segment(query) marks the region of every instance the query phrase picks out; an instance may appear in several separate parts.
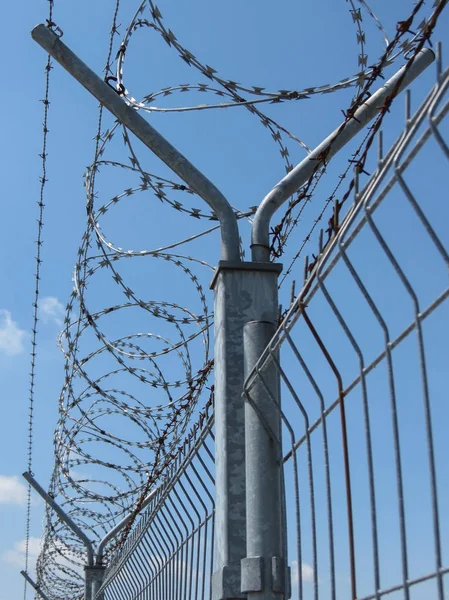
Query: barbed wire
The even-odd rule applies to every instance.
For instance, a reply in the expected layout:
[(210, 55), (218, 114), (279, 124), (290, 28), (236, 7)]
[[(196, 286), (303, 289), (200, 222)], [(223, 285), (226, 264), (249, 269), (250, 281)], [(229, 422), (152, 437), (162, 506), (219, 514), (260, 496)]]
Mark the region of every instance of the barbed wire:
[[(82, 585), (83, 579), (79, 571), (80, 564), (84, 564), (84, 549), (80, 549), (78, 539), (73, 539), (73, 533), (65, 527), (63, 523), (55, 519), (55, 515), (47, 508), (44, 529), (44, 539), (42, 549), (37, 560), (36, 568), (38, 584), (49, 592), (50, 596), (56, 598), (68, 598), (83, 597)], [(104, 70), (106, 78), (110, 72), (114, 40), (114, 36), (118, 34), (117, 20), (120, 7), (120, 0), (115, 0), (106, 62)], [(55, 442), (55, 463), (50, 486), (51, 494), (55, 496), (61, 473), (58, 472), (60, 461), (58, 456), (57, 443), (58, 437), (56, 433)], [(95, 138), (95, 161), (99, 152), (103, 119), (103, 106), (99, 105), (97, 132)], [(82, 239), (87, 243), (78, 250), (78, 258), (86, 260), (86, 252), (89, 247), (89, 232), (88, 229)], [(81, 509), (81, 515), (87, 514), (92, 520), (98, 519), (97, 511), (85, 511)], [(65, 361), (66, 383), (75, 373), (70, 371), (70, 364)], [(81, 311), (79, 317), (75, 322), (78, 335), (81, 329)], [(87, 197), (87, 212), (92, 205), (93, 197)], [(67, 306), (68, 313), (65, 323), (70, 319), (70, 302)], [(94, 168), (92, 183), (96, 181)], [(67, 500), (64, 485), (62, 493)], [(72, 505), (69, 511), (73, 515), (74, 510)], [(54, 25), (51, 15), (48, 20)], [(66, 480), (70, 484), (70, 477)], [(71, 348), (76, 352), (76, 347)], [(54, 0), (49, 0), (51, 4)]]
[[(354, 190), (358, 187), (358, 179), (361, 172), (366, 174), (365, 165), (372, 145), (392, 104), (399, 92), (401, 84), (414, 59), (424, 46), (426, 42), (430, 43), (432, 33), (443, 10), (448, 4), (447, 0), (436, 0), (433, 5), (434, 11), (427, 20), (422, 21), (418, 28), (420, 33), (414, 36), (413, 44), (407, 52), (408, 56), (408, 62), (402, 75), (395, 85), (383, 106), (379, 108), (379, 113), (365, 135), (362, 141), (353, 153), (344, 172), (340, 174), (338, 182), (331, 194), (325, 201), (322, 208), (284, 274), (281, 280), (281, 284), (291, 272), (292, 268), (310, 239), (312, 234), (322, 219), (330, 204), (334, 202), (334, 210), (328, 221), (328, 227), (326, 231), (328, 238), (324, 244), (320, 241), (319, 249), (311, 262), (307, 262), (307, 273), (311, 272), (318, 260), (320, 255), (339, 231), (339, 219), (341, 210)], [(316, 187), (317, 180), (325, 173), (326, 165), (317, 176), (315, 172), (296, 198), (295, 203), (291, 203), (279, 226), (277, 235), (281, 238), (281, 230), (288, 219), (288, 215), (294, 205), (301, 201), (303, 197), (311, 197), (306, 192), (311, 186)], [(398, 24), (395, 38), (390, 42), (390, 46), (398, 43), (402, 36), (409, 31), (415, 17), (418, 12), (424, 4), (424, 0), (420, 0), (415, 6), (409, 18)], [(349, 111), (349, 117), (360, 106), (372, 83), (368, 80), (364, 89)], [(336, 197), (338, 191), (351, 169), (354, 173), (345, 192), (340, 201)], [(286, 243), (290, 231), (284, 234), (279, 251), (272, 250), (276, 256), (282, 254), (282, 244)], [(340, 130), (342, 130), (348, 121), (347, 117)], [(386, 52), (380, 61), (381, 65), (387, 53)], [(304, 207), (304, 203), (300, 209), (299, 216)]]
[[(27, 471), (31, 473), (33, 464), (34, 407), (36, 378), (37, 344), (39, 313), (39, 306), (41, 271), (42, 259), (44, 203), (46, 197), (47, 171), (47, 146), (49, 129), (48, 128), (48, 113), (50, 105), (50, 72), (52, 68), (52, 63), (50, 55), (48, 55), (45, 70), (45, 87), (44, 98), (40, 101), (43, 103), (42, 150), (39, 156), (41, 160), (41, 170), (39, 196), (37, 203), (38, 209), (36, 249), (35, 285), (33, 307), (33, 322), (31, 334), (31, 354), (28, 422), (27, 463)], [(28, 574), (30, 553), (31, 509), (31, 488), (28, 484), (26, 502), (25, 563), (24, 570)], [(48, 9), (47, 24), (50, 28), (54, 25), (53, 20), (54, 0), (48, 0)], [(27, 592), (27, 580), (24, 578), (24, 600), (26, 600)]]
[[(383, 55), (367, 77), (361, 90), (346, 111), (342, 111), (345, 118), (339, 129), (339, 133), (343, 131), (357, 109), (369, 98), (373, 84), (382, 76), (382, 71), (390, 62), (389, 57), (398, 45), (404, 46), (401, 40), (407, 33), (411, 33), (410, 28), (416, 15), (424, 4), (425, 0), (419, 0), (415, 5), (409, 17), (398, 24), (396, 34)], [(376, 132), (389, 109), (392, 102), (399, 92), (400, 84), (414, 59), (425, 43), (430, 37), (432, 29), (429, 24), (435, 22), (445, 3), (438, 0), (434, 3), (435, 10), (428, 22), (424, 19), (418, 27), (419, 33), (414, 34), (413, 39), (406, 42), (407, 52), (410, 57), (403, 75), (387, 99), (384, 106), (380, 107), (379, 115), (369, 130)], [(316, 183), (326, 171), (326, 159), (331, 150), (332, 143), (323, 152), (323, 156), (317, 162), (317, 166), (309, 179), (299, 192), (296, 197), (289, 205), (280, 223), (274, 229), (273, 242), (270, 250), (275, 257), (281, 257), (288, 234), (282, 234), (282, 230), (291, 223), (291, 215), (293, 208), (305, 198), (310, 198), (310, 189), (313, 183), (316, 188)], [(327, 202), (327, 206), (333, 200), (342, 180), (346, 177), (351, 165), (357, 163), (360, 172), (363, 171), (369, 149), (372, 143), (373, 135), (367, 135), (362, 143), (349, 160), (349, 167), (340, 175), (337, 187), (331, 195)], [(350, 184), (350, 189), (341, 202), (345, 202), (354, 184), (354, 178)], [(357, 159), (365, 142), (367, 146), (359, 159)], [(309, 237), (312, 230), (308, 232)]]
[[(124, 546), (148, 493), (156, 485), (179, 454), (185, 451), (185, 442), (201, 428), (213, 397), (210, 331), (214, 318), (204, 282), (212, 275), (212, 265), (188, 250), (198, 240), (218, 230), (217, 218), (185, 184), (157, 174), (144, 166), (139, 150), (125, 128), (116, 121), (103, 131), (103, 113), (100, 107), (94, 158), (86, 173), (86, 229), (79, 248), (73, 277), (74, 287), (66, 307), (66, 316), (58, 344), (65, 355), (65, 378), (59, 401), (59, 417), (54, 440), (55, 465), (49, 491), (92, 540), (99, 541), (125, 514), (133, 516), (117, 542), (109, 546), (106, 558)], [(437, 1), (413, 33), (409, 31), (425, 0), (418, 1), (390, 39), (384, 26), (365, 0), (345, 0), (356, 35), (358, 72), (334, 83), (297, 90), (268, 90), (261, 86), (241, 84), (223, 76), (192, 53), (165, 22), (159, 7), (150, 0), (142, 1), (120, 40), (118, 20), (120, 1), (115, 1), (104, 77), (135, 110), (168, 113), (238, 108), (248, 111), (266, 129), (277, 148), (286, 173), (293, 169), (289, 144), (309, 153), (308, 145), (271, 115), (262, 112), (266, 106), (298, 101), (343, 89), (355, 88), (350, 106), (344, 113), (347, 124), (356, 109), (369, 97), (371, 87), (381, 78), (384, 70), (407, 52), (412, 58), (429, 39), (446, 1)], [(135, 99), (125, 85), (125, 59), (138, 31), (157, 33), (173, 52), (196, 71), (203, 81), (163, 88)], [(82, 597), (84, 548), (52, 513), (48, 511), (43, 546), (37, 565), (40, 584), (51, 599), (66, 600)], [(156, 206), (190, 220), (198, 228), (190, 235), (158, 247), (135, 250), (120, 247), (108, 232), (113, 220), (120, 221), (119, 208), (152, 196), (159, 201)], [(396, 89), (352, 156), (325, 203), (319, 207), (311, 227), (287, 270), (287, 275), (331, 204), (334, 208), (328, 222), (329, 240), (337, 232), (341, 209), (356, 183), (354, 177), (342, 198), (336, 198), (351, 169), (363, 170), (372, 141), (393, 99)], [(279, 224), (272, 229), (272, 259), (283, 254), (306, 206), (311, 204), (320, 180), (328, 173), (326, 166), (318, 168), (304, 187), (291, 199)], [(223, 99), (222, 103), (172, 107), (155, 106), (160, 99), (180, 93), (203, 94)], [(385, 48), (379, 60), (368, 66), (368, 40), (362, 23), (367, 16), (380, 32)], [(175, 301), (157, 298), (173, 270), (186, 284), (176, 283)], [(252, 219), (256, 206), (234, 208), (237, 219)], [(111, 195), (113, 173), (120, 173), (119, 191)], [(108, 300), (101, 305), (100, 298), (106, 292)], [(108, 184), (99, 179), (105, 173)]]

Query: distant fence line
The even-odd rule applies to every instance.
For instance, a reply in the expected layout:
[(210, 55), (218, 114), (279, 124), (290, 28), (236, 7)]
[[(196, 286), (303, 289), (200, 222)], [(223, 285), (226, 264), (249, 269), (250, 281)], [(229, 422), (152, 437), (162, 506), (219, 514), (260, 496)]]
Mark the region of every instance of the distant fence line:
[(106, 600), (116, 598), (158, 598), (163, 599), (184, 598), (189, 599), (210, 597), (210, 578), (212, 574), (214, 527), (214, 449), (213, 416), (206, 418), (202, 429), (197, 429), (197, 435), (191, 437), (185, 448), (174, 461), (151, 501), (121, 549), (111, 559), (101, 588), (95, 597)]

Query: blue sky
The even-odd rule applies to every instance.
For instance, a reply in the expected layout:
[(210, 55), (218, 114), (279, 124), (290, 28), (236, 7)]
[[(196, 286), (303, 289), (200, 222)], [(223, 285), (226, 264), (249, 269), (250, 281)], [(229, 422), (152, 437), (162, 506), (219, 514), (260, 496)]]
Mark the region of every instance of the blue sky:
[[(25, 490), (20, 477), (27, 465), (27, 417), (36, 239), (42, 129), (45, 55), (28, 34), (34, 25), (47, 18), (47, 1), (21, 1), (0, 6), (2, 21), (9, 24), (4, 33), (2, 116), (3, 148), (2, 152), (3, 216), (1, 220), (0, 303), (0, 380), (4, 410), (0, 426), (0, 522), (2, 530), (0, 549), (1, 600), (18, 597), (22, 592), (23, 541), (25, 534)], [(188, 3), (159, 2), (166, 21), (185, 46), (226, 78), (270, 89), (300, 89), (334, 82), (358, 72), (356, 35), (347, 1), (326, 0), (306, 4), (285, 0), (275, 5), (267, 0), (252, 0), (218, 3), (202, 0)], [(85, 192), (82, 175), (92, 160), (98, 115), (97, 103), (58, 66), (51, 72), (48, 174), (46, 197), (35, 407), (33, 469), (38, 480), (46, 487), (53, 467), (52, 438), (58, 415), (58, 399), (64, 378), (63, 359), (56, 342), (72, 286), (72, 271), (85, 223)], [(232, 204), (242, 210), (257, 204), (285, 172), (285, 165), (267, 130), (245, 110), (233, 108), (199, 113), (151, 114), (152, 123), (221, 189)], [(108, 213), (101, 223), (107, 237), (122, 248), (155, 248), (203, 230), (204, 224), (158, 204), (149, 207), (137, 198)], [(199, 74), (187, 65), (154, 34), (137, 32), (125, 62), (126, 85), (136, 98), (172, 85), (199, 82)], [(105, 63), (113, 1), (93, 2), (82, 0), (71, 4), (55, 1), (54, 19), (64, 31), (64, 41), (99, 74)], [(310, 100), (266, 106), (266, 112), (312, 148), (342, 121), (341, 109), (348, 107), (353, 91), (345, 90), (329, 95), (313, 96)], [(141, 266), (133, 259), (126, 269), (127, 279), (143, 296), (185, 304), (195, 312), (200, 308), (187, 280), (159, 265)], [(133, 184), (133, 179), (117, 169), (104, 168), (97, 179), (102, 202)], [(396, 22), (409, 14), (411, 1), (399, 0), (387, 4), (378, 0), (371, 4), (391, 36)], [(188, 252), (214, 266), (219, 257), (217, 232), (192, 244)], [(90, 289), (91, 306), (100, 307), (120, 300), (116, 288), (107, 287), (100, 274)], [(368, 65), (379, 57), (384, 46), (381, 34), (366, 14), (362, 23), (367, 37)], [(216, 101), (215, 96), (179, 92), (154, 104), (167, 107)], [(317, 211), (314, 206), (305, 212), (303, 222), (292, 238), (284, 262), (285, 266), (302, 240)], [(353, 145), (333, 162), (333, 169), (320, 188), (322, 198), (331, 192), (338, 175), (344, 168)], [(42, 503), (35, 498), (32, 508), (32, 553), (37, 553), (44, 511)], [(147, 327), (132, 314), (110, 324), (110, 336)], [(413, 87), (412, 103), (415, 108), (435, 78), (432, 66)], [(402, 129), (402, 105), (389, 116), (385, 147)], [(167, 169), (136, 144), (147, 170), (171, 178)], [(212, 298), (207, 286), (212, 271), (206, 267), (195, 267), (205, 288), (209, 304)], [(293, 165), (305, 156), (305, 151), (292, 141), (287, 141)], [(135, 8), (130, 1), (119, 15), (122, 34)], [(434, 39), (447, 37), (449, 20), (446, 9)], [(118, 138), (111, 143), (110, 157), (124, 157)], [(247, 222), (240, 225), (247, 252), (249, 228)], [(201, 208), (201, 200), (181, 198), (191, 206)], [(302, 259), (293, 273), (300, 284)], [(288, 296), (288, 280), (280, 296), (286, 304)], [(200, 366), (199, 345), (193, 353), (193, 361)], [(92, 349), (92, 340), (86, 340), (85, 351)], [(180, 367), (170, 362), (167, 366), (174, 371)], [(309, 251), (316, 252), (316, 236)], [(157, 332), (169, 336), (170, 328)], [(113, 121), (106, 115), (105, 126)]]

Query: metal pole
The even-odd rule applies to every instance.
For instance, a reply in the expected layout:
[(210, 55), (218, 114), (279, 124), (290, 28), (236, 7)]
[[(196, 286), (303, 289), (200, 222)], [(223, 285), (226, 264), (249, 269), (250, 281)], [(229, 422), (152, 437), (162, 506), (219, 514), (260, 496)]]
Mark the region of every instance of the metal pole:
[(101, 79), (64, 44), (54, 32), (41, 23), (32, 30), (32, 38), (43, 48), (106, 108), (188, 185), (190, 189), (196, 192), (212, 209), (216, 213), (221, 225), (222, 259), (239, 261), (239, 238), (237, 220), (232, 208), (222, 193), (208, 179), (156, 130), (134, 109), (127, 105), (117, 92)]
[(215, 516), (215, 569), (212, 580), (212, 600), (227, 600), (246, 597), (241, 588), (241, 560), (246, 557), (246, 513), (245, 454), (245, 425), (244, 404), (242, 394), (244, 382), (243, 351), (243, 327), (251, 320), (277, 320), (278, 298), (277, 280), (282, 265), (245, 262), (235, 263), (221, 261), (211, 284), (215, 294), (214, 321), (215, 355), (215, 479), (216, 493)]
[(105, 568), (104, 567), (100, 567), (102, 571), (103, 572), (98, 571), (98, 576), (93, 582), (92, 593), (92, 597), (96, 600), (103, 600), (104, 596), (103, 592), (100, 596), (97, 597), (97, 594), (101, 587), (103, 580)]
[(366, 100), (348, 121), (343, 124), (332, 133), (274, 187), (264, 199), (255, 214), (252, 231), (252, 260), (266, 262), (270, 259), (269, 229), (272, 216), (285, 201), (302, 186), (307, 182), (314, 172), (326, 163), (376, 116), (390, 94), (403, 76), (398, 92), (402, 91), (407, 86), (431, 64), (436, 57), (430, 49), (423, 49), (418, 54), (411, 65), (405, 65), (381, 88)]
[(43, 591), (31, 578), (24, 570), (19, 571), (26, 580), (34, 589), (39, 596), (45, 600), (49, 600), (48, 596), (43, 592)]
[(84, 567), (85, 577), (85, 585), (84, 600), (92, 600), (95, 596), (100, 588), (103, 580), (105, 570), (105, 566), (93, 566), (89, 565)]
[(274, 363), (270, 361), (248, 381), (250, 375), (254, 367), (271, 340), (276, 330), (274, 323), (265, 321), (254, 321), (246, 324), (244, 329), (245, 403), (246, 478), (247, 532), (247, 556), (242, 562), (242, 591), (247, 592), (248, 600), (279, 600), (286, 597), (286, 569), (284, 551), (284, 528), (281, 484), (282, 476), (281, 427), (279, 387), (279, 374)]

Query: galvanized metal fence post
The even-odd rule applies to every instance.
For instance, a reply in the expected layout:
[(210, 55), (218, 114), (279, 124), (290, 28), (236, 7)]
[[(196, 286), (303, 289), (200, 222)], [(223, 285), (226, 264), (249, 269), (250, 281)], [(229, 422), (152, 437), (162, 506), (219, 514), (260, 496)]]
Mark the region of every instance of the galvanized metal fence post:
[(221, 261), (211, 285), (215, 293), (215, 406), (216, 460), (216, 518), (215, 543), (216, 553), (215, 564), (216, 568), (212, 583), (212, 600), (226, 600), (245, 597), (241, 587), (241, 560), (246, 557), (246, 532), (245, 443), (244, 404), (242, 394), (244, 382), (243, 330), (246, 323), (255, 320), (275, 321), (278, 313), (278, 300), (277, 279), (282, 266), (271, 263), (231, 262)]
[(100, 565), (93, 566), (84, 566), (85, 578), (85, 600), (93, 600), (101, 586), (102, 581), (104, 576), (105, 567)]
[(272, 321), (253, 321), (246, 324), (244, 329), (245, 405), (245, 436), (246, 456), (247, 556), (242, 561), (242, 589), (250, 600), (278, 600), (289, 596), (286, 580), (286, 562), (284, 538), (285, 534), (282, 501), (282, 455), (279, 374), (272, 360), (256, 371), (257, 377), (248, 379), (256, 364), (275, 334), (276, 326)]

